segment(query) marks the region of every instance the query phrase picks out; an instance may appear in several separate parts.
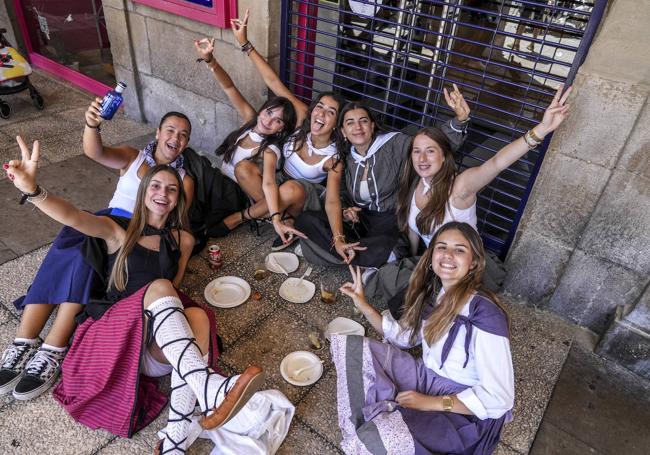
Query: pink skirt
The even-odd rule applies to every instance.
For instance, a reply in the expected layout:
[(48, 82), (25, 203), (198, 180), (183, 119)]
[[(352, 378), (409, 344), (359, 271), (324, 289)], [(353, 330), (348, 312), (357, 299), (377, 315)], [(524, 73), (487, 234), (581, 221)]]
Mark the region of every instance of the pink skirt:
[[(143, 308), (144, 295), (149, 286), (145, 286), (133, 294), (115, 303), (98, 320), (86, 319), (76, 330), (72, 345), (62, 365), (62, 380), (54, 390), (53, 396), (75, 420), (93, 429), (103, 429), (122, 437), (130, 437), (153, 421), (167, 404), (168, 397), (158, 389), (158, 380), (140, 374), (140, 363), (145, 343), (143, 335), (145, 319)], [(210, 365), (215, 367), (218, 356), (214, 313), (190, 299), (187, 295), (178, 292), (184, 307), (200, 307), (204, 309), (210, 321)]]

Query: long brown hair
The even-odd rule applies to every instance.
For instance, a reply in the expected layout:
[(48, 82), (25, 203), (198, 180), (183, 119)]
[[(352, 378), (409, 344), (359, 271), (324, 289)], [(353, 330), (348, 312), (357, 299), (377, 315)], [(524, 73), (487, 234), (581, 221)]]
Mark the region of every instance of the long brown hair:
[(436, 296), (441, 288), (441, 281), (434, 273), (432, 269), (432, 257), (437, 240), (442, 233), (451, 230), (457, 230), (469, 242), (471, 255), (474, 267), (456, 284), (447, 290), (426, 321), (424, 329), (424, 338), (428, 345), (432, 344), (445, 334), (470, 297), (475, 293), (481, 294), (495, 303), (504, 313), (509, 323), (509, 318), (506, 308), (497, 296), (483, 286), (482, 279), (485, 268), (485, 253), (482, 241), (477, 231), (470, 224), (453, 221), (444, 225), (436, 232), (429, 246), (418, 263), (411, 277), (404, 301), (404, 311), (400, 321), (401, 327), (405, 330), (413, 330), (410, 340), (414, 345), (423, 323), (423, 315), (426, 308)]
[(186, 204), (186, 198), (181, 178), (176, 170), (166, 165), (156, 165), (148, 170), (141, 181), (138, 191), (133, 215), (127, 229), (124, 242), (118, 251), (114, 266), (110, 274), (108, 288), (114, 287), (117, 291), (125, 291), (128, 280), (128, 275), (127, 258), (142, 235), (146, 226), (148, 210), (145, 204), (145, 199), (146, 191), (153, 177), (160, 172), (167, 172), (171, 174), (176, 178), (179, 192), (176, 206), (170, 212), (166, 221), (165, 227), (172, 228), (179, 230), (184, 230), (188, 225), (185, 208)]
[[(424, 135), (436, 142), (443, 152), (444, 160), (440, 169), (433, 177), (430, 187), (428, 200), (425, 206), (416, 217), (416, 224), (420, 233), (427, 235), (434, 225), (440, 225), (444, 220), (445, 212), (456, 174), (456, 168), (450, 144), (446, 136), (439, 128), (427, 127), (420, 130), (413, 139), (419, 135)], [(400, 180), (397, 207), (397, 220), (399, 229), (403, 232), (408, 232), (408, 219), (412, 198), (420, 178), (414, 168), (411, 156), (409, 157), (409, 163), (405, 163)], [(411, 155), (414, 147), (411, 143)]]

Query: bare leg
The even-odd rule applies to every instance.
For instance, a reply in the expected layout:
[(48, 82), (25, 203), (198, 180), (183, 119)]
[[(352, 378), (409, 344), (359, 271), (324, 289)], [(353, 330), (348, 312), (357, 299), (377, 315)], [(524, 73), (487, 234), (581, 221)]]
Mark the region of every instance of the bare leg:
[(76, 326), (75, 316), (82, 310), (83, 305), (76, 303), (65, 302), (67, 303), (60, 304), (53, 324), (44, 342), (52, 346), (61, 347), (67, 346), (71, 336)]
[(48, 320), (55, 306), (51, 304), (28, 304), (24, 308), (19, 325), (16, 332), (16, 337), (30, 339), (37, 338)]
[(235, 168), (235, 174), (238, 183), (244, 192), (256, 202), (264, 198), (264, 194), (262, 188), (262, 173), (257, 165), (251, 161), (247, 160), (243, 160), (238, 163)]
[(304, 206), (306, 195), (304, 188), (300, 183), (294, 180), (290, 180), (279, 186), (279, 191), (281, 210), (286, 210), (291, 216), (296, 217), (301, 213)]

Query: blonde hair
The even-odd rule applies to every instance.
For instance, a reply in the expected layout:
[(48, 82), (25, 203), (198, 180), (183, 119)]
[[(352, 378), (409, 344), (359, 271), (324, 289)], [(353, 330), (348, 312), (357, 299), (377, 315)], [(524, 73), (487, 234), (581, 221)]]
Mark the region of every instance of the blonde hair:
[(148, 209), (145, 204), (145, 199), (146, 191), (153, 177), (161, 172), (168, 172), (176, 178), (179, 190), (177, 203), (168, 216), (165, 227), (181, 230), (185, 229), (188, 224), (186, 217), (186, 199), (181, 177), (176, 170), (166, 165), (157, 165), (149, 169), (141, 181), (137, 194), (133, 216), (127, 228), (124, 242), (118, 251), (114, 266), (111, 271), (109, 279), (108, 288), (114, 287), (117, 291), (125, 291), (128, 280), (128, 273), (127, 258), (135, 246), (137, 242), (143, 235), (147, 220)]
[(424, 311), (431, 301), (437, 294), (441, 287), (440, 279), (435, 275), (432, 269), (432, 256), (438, 238), (444, 231), (457, 230), (469, 242), (472, 261), (475, 265), (457, 284), (446, 290), (441, 300), (427, 319), (424, 330), (424, 338), (429, 346), (442, 337), (447, 331), (468, 300), (474, 293), (478, 293), (490, 299), (503, 311), (510, 326), (507, 310), (498, 297), (483, 286), (482, 281), (485, 265), (485, 253), (482, 241), (479, 235), (473, 227), (466, 223), (452, 221), (444, 225), (436, 232), (427, 249), (418, 263), (413, 273), (406, 293), (400, 325), (406, 330), (413, 330), (410, 341), (414, 345), (422, 326)]

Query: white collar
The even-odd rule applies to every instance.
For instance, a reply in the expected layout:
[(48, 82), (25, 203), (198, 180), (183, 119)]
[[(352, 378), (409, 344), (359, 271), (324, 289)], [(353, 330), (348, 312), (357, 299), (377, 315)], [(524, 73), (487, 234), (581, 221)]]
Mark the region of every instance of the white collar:
[(373, 142), (370, 146), (365, 156), (358, 154), (354, 146), (351, 147), (351, 155), (357, 165), (361, 164), (378, 152), (380, 148), (394, 136), (398, 133), (396, 132), (392, 132), (377, 136)]

